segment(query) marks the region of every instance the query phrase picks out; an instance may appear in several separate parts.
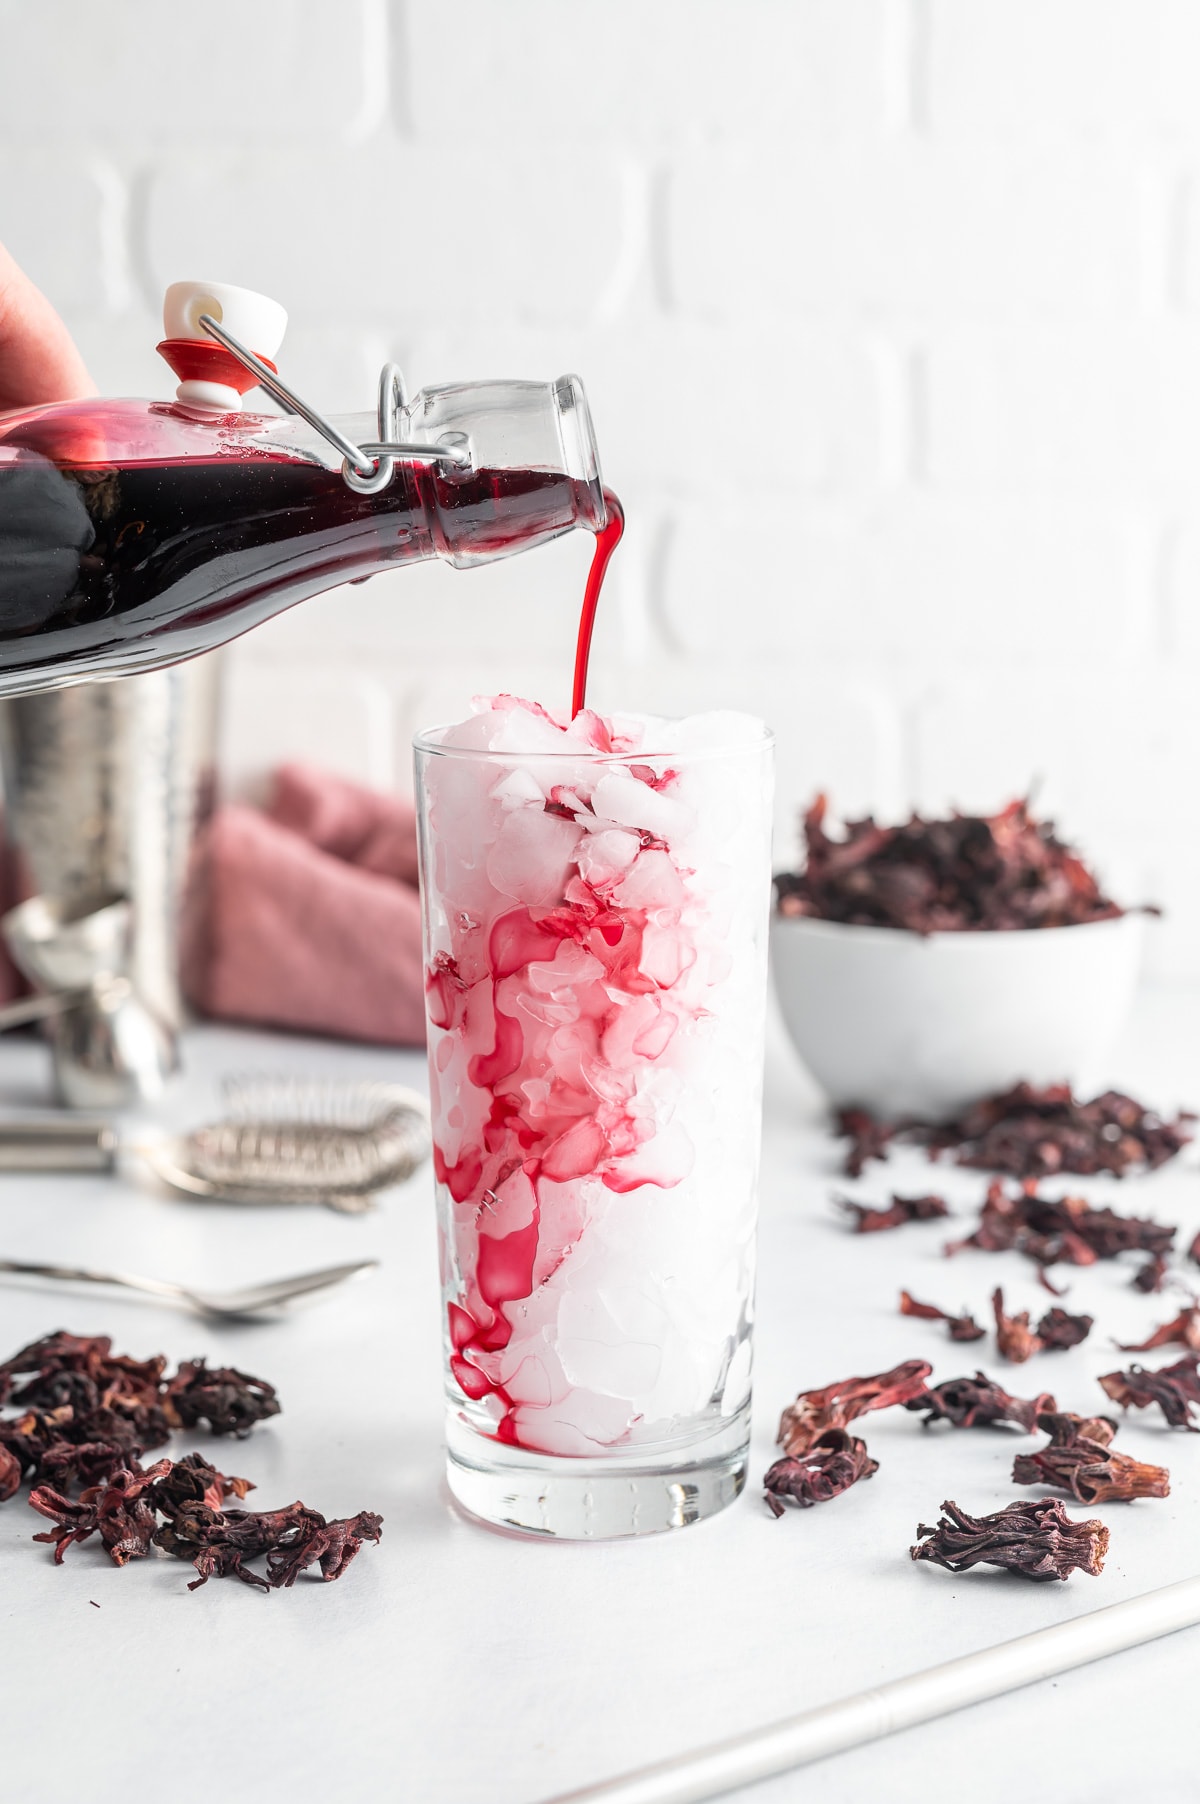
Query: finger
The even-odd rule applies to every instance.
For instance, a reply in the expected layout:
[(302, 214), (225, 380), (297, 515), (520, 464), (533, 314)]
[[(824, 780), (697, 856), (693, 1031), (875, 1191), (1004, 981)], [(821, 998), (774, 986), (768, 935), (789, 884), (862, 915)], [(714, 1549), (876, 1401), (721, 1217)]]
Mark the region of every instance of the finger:
[(4, 247), (0, 244), (0, 410), (73, 399), (94, 394), (97, 390), (69, 333), (52, 306), (27, 277)]

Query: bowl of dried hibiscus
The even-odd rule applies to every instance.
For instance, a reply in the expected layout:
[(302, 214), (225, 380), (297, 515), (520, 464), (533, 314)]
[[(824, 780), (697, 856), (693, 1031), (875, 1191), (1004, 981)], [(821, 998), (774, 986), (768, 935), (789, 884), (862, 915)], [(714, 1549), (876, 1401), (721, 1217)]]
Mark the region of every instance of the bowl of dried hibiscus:
[(860, 1107), (882, 1116), (947, 1117), (976, 1099), (1020, 1082), (1085, 1084), (1094, 1077), (1125, 1022), (1138, 979), (1146, 909), (1126, 910), (1108, 896), (1083, 860), (1019, 800), (992, 816), (913, 817), (899, 826), (880, 825), (871, 817), (847, 823), (840, 834), (828, 831), (826, 799), (820, 795), (803, 817), (805, 857), (801, 871), (778, 874), (770, 945), (775, 986), (785, 1022), (799, 1055), (836, 1107)]

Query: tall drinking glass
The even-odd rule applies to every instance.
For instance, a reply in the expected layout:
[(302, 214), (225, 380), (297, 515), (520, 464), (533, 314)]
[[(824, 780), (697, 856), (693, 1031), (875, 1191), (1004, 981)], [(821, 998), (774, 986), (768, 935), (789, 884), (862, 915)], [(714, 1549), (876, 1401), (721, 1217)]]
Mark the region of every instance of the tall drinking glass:
[(601, 1538), (678, 1528), (716, 1512), (737, 1497), (746, 1475), (769, 883), (772, 741), (760, 722), (729, 713), (599, 739), (646, 749), (505, 753), (460, 743), (459, 729), (435, 729), (416, 738), (430, 1063), (446, 1342), (448, 1478), (464, 1508), (488, 1522), (547, 1536)]

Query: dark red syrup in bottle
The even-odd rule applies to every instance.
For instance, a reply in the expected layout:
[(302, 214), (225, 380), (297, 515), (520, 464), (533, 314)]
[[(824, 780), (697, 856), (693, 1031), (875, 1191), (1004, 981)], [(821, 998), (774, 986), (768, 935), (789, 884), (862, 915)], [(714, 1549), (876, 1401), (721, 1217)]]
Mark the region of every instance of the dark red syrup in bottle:
[(563, 473), (524, 469), (482, 469), (459, 475), (398, 463), (391, 484), (377, 495), (355, 494), (337, 469), (249, 448), (235, 455), (87, 465), (64, 458), (59, 447), (39, 444), (41, 421), (10, 430), (0, 451), (0, 685), (6, 673), (121, 673), (180, 659), (213, 648), (304, 597), (387, 567), (437, 555), (465, 563), (483, 561), (558, 537), (590, 510), (577, 484)]

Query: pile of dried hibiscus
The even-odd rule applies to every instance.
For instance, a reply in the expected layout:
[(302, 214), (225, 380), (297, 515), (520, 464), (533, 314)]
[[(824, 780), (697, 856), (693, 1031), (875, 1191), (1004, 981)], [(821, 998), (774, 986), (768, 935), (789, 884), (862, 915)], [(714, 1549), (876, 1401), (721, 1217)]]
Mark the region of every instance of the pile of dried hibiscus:
[[(382, 1519), (370, 1512), (333, 1522), (299, 1502), (268, 1513), (223, 1506), (231, 1496), (240, 1502), (254, 1486), (246, 1479), (223, 1475), (198, 1453), (142, 1466), (142, 1455), (166, 1442), (171, 1432), (207, 1423), (212, 1434), (245, 1437), (256, 1423), (279, 1414), (280, 1404), (271, 1384), (232, 1368), (209, 1368), (203, 1359), (187, 1362), (168, 1378), (163, 1355), (141, 1360), (112, 1353), (111, 1339), (57, 1332), (27, 1346), (1, 1365), (0, 1369), (0, 1502), (31, 1480), (30, 1505), (55, 1526), (33, 1538), (53, 1544), (58, 1564), (71, 1544), (98, 1536), (116, 1565), (146, 1556), (154, 1546), (193, 1564), (199, 1575), (188, 1588), (194, 1589), (212, 1577), (233, 1577), (263, 1590), (292, 1585), (301, 1572), (315, 1563), (326, 1581), (340, 1577), (365, 1540), (379, 1541)], [(265, 1574), (252, 1571), (245, 1562), (265, 1556)]]
[[(854, 1178), (899, 1143), (926, 1147), (931, 1161), (951, 1152), (960, 1166), (1007, 1175), (989, 1184), (972, 1231), (944, 1249), (1021, 1253), (1057, 1297), (1046, 1271), (1060, 1263), (1087, 1265), (1134, 1252), (1142, 1257), (1132, 1285), (1149, 1295), (1170, 1285), (1176, 1228), (1071, 1195), (1044, 1196), (1038, 1181), (1057, 1174), (1123, 1176), (1164, 1166), (1192, 1140), (1190, 1113), (1166, 1119), (1123, 1092), (1109, 1091), (1085, 1101), (1068, 1086), (1020, 1083), (971, 1105), (950, 1121), (882, 1120), (857, 1107), (839, 1110), (836, 1131), (849, 1142), (844, 1170)], [(991, 817), (909, 822), (889, 829), (866, 817), (835, 839), (826, 831), (826, 799), (819, 796), (804, 818), (807, 853), (804, 871), (776, 878), (780, 914), (920, 933), (1077, 925), (1122, 915), (1077, 856), (1019, 801)], [(872, 1378), (851, 1378), (799, 1395), (779, 1424), (782, 1453), (765, 1474), (766, 1501), (775, 1517), (837, 1497), (880, 1466), (848, 1426), (865, 1413), (896, 1405), (954, 1429), (1006, 1427), (1047, 1436), (1044, 1446), (1015, 1458), (1012, 1482), (1054, 1489), (1086, 1505), (1168, 1496), (1169, 1473), (1113, 1449), (1116, 1420), (1061, 1411), (1053, 1395), (1015, 1398), (981, 1371), (931, 1385), (928, 1362), (908, 1361)], [(936, 1527), (921, 1526), (911, 1557), (959, 1571), (984, 1562), (1039, 1581), (1101, 1571), (1110, 1535), (1103, 1522), (1073, 1520), (1057, 1498), (1017, 1502), (978, 1518), (949, 1500)], [(1200, 1432), (1200, 1300), (1196, 1298), (1126, 1352), (1180, 1345), (1186, 1357), (1154, 1371), (1135, 1365), (1099, 1379), (1106, 1395), (1125, 1409), (1159, 1407), (1169, 1427)], [(999, 1286), (991, 1297), (998, 1353), (1012, 1362), (1080, 1345), (1094, 1326), (1092, 1317), (1052, 1306), (1033, 1324), (1028, 1311), (1009, 1311)], [(883, 1207), (841, 1196), (834, 1201), (856, 1236), (940, 1221), (950, 1213), (944, 1196), (893, 1194)], [(979, 1342), (987, 1332), (966, 1308), (956, 1313), (901, 1291), (901, 1314), (944, 1323), (954, 1342)], [(1200, 1265), (1200, 1233), (1187, 1254)]]
[[(857, 1173), (866, 1157), (883, 1157), (896, 1136), (923, 1141), (934, 1153), (957, 1144), (962, 1164), (1007, 1168), (1022, 1180), (1011, 1187), (998, 1177), (988, 1185), (973, 1232), (944, 1246), (948, 1255), (969, 1247), (990, 1253), (1017, 1252), (1032, 1261), (1048, 1290), (1047, 1269), (1061, 1262), (1083, 1266), (1133, 1253), (1142, 1257), (1132, 1286), (1148, 1295), (1182, 1282), (1171, 1271), (1177, 1228), (1074, 1196), (1046, 1197), (1037, 1176), (1051, 1170), (1105, 1171), (1117, 1176), (1138, 1165), (1154, 1170), (1188, 1143), (1187, 1115), (1167, 1124), (1128, 1097), (1111, 1092), (1089, 1104), (1076, 1103), (1067, 1090), (1020, 1087), (979, 1105), (948, 1129), (901, 1123), (900, 1130), (851, 1111), (842, 1126), (853, 1138), (850, 1165)], [(1046, 1487), (1086, 1505), (1169, 1496), (1170, 1473), (1113, 1449), (1118, 1424), (1111, 1416), (1080, 1416), (1060, 1409), (1052, 1394), (1015, 1398), (981, 1371), (928, 1386), (929, 1363), (912, 1360), (874, 1377), (849, 1379), (801, 1394), (783, 1414), (779, 1437), (784, 1451), (765, 1476), (766, 1502), (778, 1518), (789, 1501), (804, 1507), (832, 1498), (880, 1469), (863, 1441), (847, 1434), (848, 1423), (866, 1412), (896, 1405), (956, 1428), (1007, 1426), (1048, 1437), (1041, 1447), (1014, 1459), (1012, 1483)], [(1037, 1580), (1066, 1578), (1074, 1571), (1100, 1572), (1110, 1532), (1099, 1520), (1074, 1521), (1057, 1499), (1014, 1503), (979, 1518), (949, 1500), (936, 1527), (921, 1525), (911, 1557), (961, 1571), (982, 1562)], [(1154, 1370), (1137, 1365), (1099, 1377), (1102, 1390), (1125, 1410), (1157, 1407), (1169, 1428), (1200, 1433), (1200, 1299), (1193, 1297), (1140, 1341), (1116, 1343), (1126, 1353), (1181, 1346), (1185, 1357)], [(1000, 1287), (992, 1293), (997, 1352), (1011, 1362), (1076, 1346), (1089, 1336), (1094, 1320), (1054, 1305), (1033, 1325), (1028, 1311), (1009, 1313)], [(892, 1195), (886, 1208), (838, 1196), (834, 1202), (856, 1236), (942, 1221), (950, 1213), (944, 1197)], [(901, 1290), (900, 1314), (945, 1323), (952, 1341), (979, 1341), (987, 1332), (965, 1308), (956, 1314)], [(1199, 1233), (1186, 1255), (1200, 1265)]]
[(953, 1150), (958, 1165), (1008, 1174), (1023, 1179), (1065, 1173), (1122, 1177), (1135, 1169), (1155, 1170), (1175, 1156), (1191, 1139), (1188, 1114), (1168, 1121), (1124, 1093), (1109, 1091), (1087, 1102), (1076, 1099), (1068, 1085), (1033, 1086), (1023, 1082), (1000, 1094), (980, 1100), (950, 1122), (935, 1123), (916, 1120), (881, 1121), (857, 1107), (840, 1110), (836, 1124), (838, 1135), (851, 1141), (844, 1164), (848, 1175), (860, 1176), (869, 1160), (886, 1158), (893, 1142), (927, 1146), (932, 1159)]
[(1015, 800), (995, 815), (926, 820), (915, 813), (904, 825), (882, 827), (870, 816), (847, 823), (842, 838), (831, 837), (826, 828), (827, 798), (820, 793), (802, 817), (805, 865), (800, 873), (783, 873), (775, 878), (780, 913), (842, 923), (896, 928), (923, 934), (946, 931), (1034, 929), (1114, 919), (1125, 911), (1103, 892), (1079, 856), (1056, 837), (1052, 824), (1034, 820), (1027, 800)]
[[(1148, 1218), (1122, 1214), (1111, 1207), (1094, 1205), (1081, 1196), (1044, 1197), (1036, 1179), (1027, 1178), (1010, 1191), (1001, 1179), (993, 1179), (987, 1187), (973, 1232), (944, 1246), (947, 1256), (969, 1248), (991, 1253), (1018, 1252), (1037, 1266), (1041, 1283), (1053, 1292), (1045, 1271), (1060, 1263), (1084, 1266), (1132, 1252), (1146, 1256), (1132, 1280), (1134, 1288), (1149, 1294), (1161, 1290), (1170, 1278), (1169, 1256), (1174, 1249), (1176, 1227)], [(932, 1195), (908, 1198), (893, 1194), (890, 1205), (883, 1209), (837, 1195), (833, 1200), (841, 1213), (851, 1219), (854, 1234), (887, 1232), (914, 1223), (944, 1219), (950, 1213), (944, 1197)], [(979, 1339), (983, 1332), (965, 1315), (955, 1318), (939, 1308), (919, 1304), (904, 1292), (900, 1312), (953, 1322), (952, 1339)], [(1199, 1235), (1188, 1250), (1192, 1261), (1200, 1261)], [(1187, 1329), (1200, 1346), (1200, 1319)], [(1052, 1335), (1053, 1344), (1064, 1344)]]

